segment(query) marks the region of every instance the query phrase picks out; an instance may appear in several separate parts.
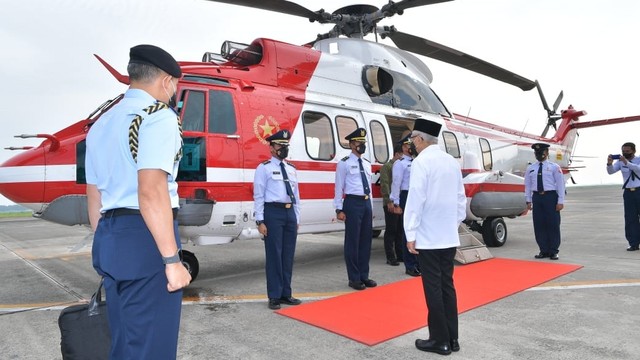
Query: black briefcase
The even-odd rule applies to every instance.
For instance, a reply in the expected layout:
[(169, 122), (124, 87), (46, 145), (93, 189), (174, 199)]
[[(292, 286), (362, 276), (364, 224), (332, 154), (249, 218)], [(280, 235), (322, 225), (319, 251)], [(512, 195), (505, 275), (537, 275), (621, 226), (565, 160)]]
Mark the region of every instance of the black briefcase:
[(101, 292), (102, 290), (103, 280), (101, 279), (99, 286), (88, 304), (75, 305), (63, 309), (59, 316), (58, 323), (61, 334), (61, 346), (62, 358), (65, 360), (95, 360), (108, 359), (111, 342), (107, 313), (106, 302), (102, 300)]

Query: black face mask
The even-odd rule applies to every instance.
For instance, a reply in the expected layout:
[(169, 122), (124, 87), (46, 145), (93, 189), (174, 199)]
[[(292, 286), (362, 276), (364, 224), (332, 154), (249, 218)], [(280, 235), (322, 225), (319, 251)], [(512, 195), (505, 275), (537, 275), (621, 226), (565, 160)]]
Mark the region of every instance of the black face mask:
[(546, 158), (545, 154), (543, 153), (535, 153), (535, 156), (537, 160), (541, 162), (545, 160)]
[(276, 154), (279, 159), (284, 159), (288, 156), (289, 148), (287, 147), (281, 147), (280, 149), (276, 150)]
[(177, 109), (177, 103), (176, 101), (177, 97), (175, 93), (174, 95), (170, 97), (168, 104), (171, 108), (176, 109)]
[(361, 144), (356, 147), (356, 150), (359, 155), (360, 154), (364, 154), (366, 150), (366, 146), (365, 144)]
[(631, 160), (634, 156), (634, 154), (632, 153), (625, 153), (621, 154), (628, 160)]
[(416, 147), (414, 143), (411, 143), (409, 146), (409, 152), (411, 156), (414, 156), (418, 154)]

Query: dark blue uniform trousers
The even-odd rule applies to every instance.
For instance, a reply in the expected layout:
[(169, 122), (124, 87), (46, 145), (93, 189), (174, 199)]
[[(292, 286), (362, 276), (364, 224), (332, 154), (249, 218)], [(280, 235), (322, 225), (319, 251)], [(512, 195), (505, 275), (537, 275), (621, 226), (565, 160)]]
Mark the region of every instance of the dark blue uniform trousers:
[(630, 246), (636, 246), (640, 245), (640, 189), (632, 191), (625, 189), (623, 195), (625, 226), (625, 236)]
[(454, 261), (456, 247), (441, 249), (418, 249), (418, 259), (422, 273), (422, 281), (428, 312), (428, 318), (429, 338), (438, 342), (443, 342), (448, 344), (452, 339), (458, 339), (458, 319), (457, 296), (453, 281)]
[(358, 197), (354, 197), (347, 195), (344, 200), (342, 210), (346, 215), (345, 225), (344, 255), (349, 281), (363, 281), (369, 279), (369, 267), (372, 239), (372, 209), (370, 200)]
[[(170, 293), (166, 290), (168, 282), (161, 256), (153, 238), (140, 215), (124, 215), (113, 217), (102, 216), (96, 229), (92, 251), (93, 265), (97, 272), (104, 277), (108, 317), (112, 341), (110, 359), (176, 359), (182, 297), (182, 290)], [(174, 224), (174, 232), (179, 247), (179, 238), (176, 221)]]
[[(403, 259), (406, 270), (411, 270), (419, 268), (418, 261), (416, 255), (410, 253), (406, 245), (407, 241), (405, 232), (404, 231), (404, 214), (402, 214), (400, 222), (400, 229), (403, 235)], [(400, 191), (400, 206), (404, 213), (404, 210), (406, 205), (408, 194), (408, 190)]]
[(282, 297), (290, 297), (292, 294), (291, 284), (297, 233), (297, 221), (295, 211), (293, 207), (288, 208), (278, 207), (265, 203), (264, 214), (264, 222), (267, 228), (267, 236), (264, 240), (266, 257), (265, 264), (267, 283), (267, 294), (270, 299), (278, 299)]
[(561, 219), (560, 212), (556, 210), (558, 195), (556, 191), (545, 191), (543, 195), (536, 192), (532, 194), (534, 234), (541, 253), (549, 255), (558, 254), (561, 241), (560, 226)]

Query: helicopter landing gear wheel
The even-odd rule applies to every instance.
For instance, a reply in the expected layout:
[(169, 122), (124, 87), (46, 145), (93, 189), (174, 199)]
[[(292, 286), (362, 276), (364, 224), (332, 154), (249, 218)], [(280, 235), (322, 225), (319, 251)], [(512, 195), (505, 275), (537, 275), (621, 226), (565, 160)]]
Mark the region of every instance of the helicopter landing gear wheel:
[(501, 247), (506, 243), (507, 239), (507, 227), (505, 222), (500, 216), (495, 218), (488, 218), (483, 222), (482, 227), (482, 233), (483, 239), (487, 247)]
[(191, 282), (195, 280), (199, 272), (199, 263), (195, 255), (191, 251), (182, 250), (182, 263), (188, 271), (192, 277)]

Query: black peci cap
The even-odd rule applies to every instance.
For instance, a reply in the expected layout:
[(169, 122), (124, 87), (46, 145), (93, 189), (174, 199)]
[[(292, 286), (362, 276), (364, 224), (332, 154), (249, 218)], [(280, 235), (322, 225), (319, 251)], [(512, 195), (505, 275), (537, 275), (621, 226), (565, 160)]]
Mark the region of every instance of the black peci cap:
[(291, 136), (291, 133), (287, 130), (281, 130), (266, 138), (265, 140), (271, 143), (274, 143), (282, 145), (289, 145), (289, 140)]
[(180, 67), (174, 58), (166, 51), (156, 46), (150, 45), (138, 45), (130, 49), (130, 58), (129, 62), (132, 63), (147, 64), (152, 65), (164, 71), (168, 74), (176, 78), (180, 78), (182, 74)]
[(442, 126), (441, 124), (428, 120), (419, 118), (415, 120), (415, 121), (413, 130), (422, 132), (435, 137), (438, 137)]
[(359, 128), (354, 131), (345, 137), (346, 140), (353, 141), (360, 141), (365, 142), (366, 140), (366, 133), (367, 135), (366, 129), (362, 128)]

